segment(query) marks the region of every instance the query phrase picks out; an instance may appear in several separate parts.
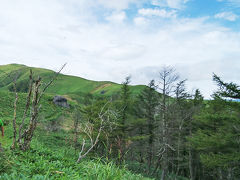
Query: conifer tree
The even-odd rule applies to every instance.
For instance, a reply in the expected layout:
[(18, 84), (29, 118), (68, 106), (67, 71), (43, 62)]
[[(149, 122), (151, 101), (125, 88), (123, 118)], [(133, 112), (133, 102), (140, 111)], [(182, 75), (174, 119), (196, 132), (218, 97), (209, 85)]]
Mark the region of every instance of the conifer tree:
[(131, 77), (129, 75), (122, 84), (120, 96), (120, 100), (119, 119), (118, 126), (116, 136), (116, 143), (118, 148), (118, 152), (119, 162), (121, 164), (127, 152), (127, 144), (126, 140), (128, 136), (127, 128), (126, 124), (128, 119), (128, 115), (130, 102), (130, 90), (129, 85)]
[(159, 104), (159, 96), (157, 92), (156, 91), (157, 86), (155, 85), (155, 81), (153, 80), (151, 80), (147, 87), (145, 87), (139, 96), (138, 111), (140, 111), (143, 118), (146, 119), (146, 123), (145, 123), (147, 128), (146, 130), (146, 134), (148, 137), (148, 143), (147, 154), (148, 164), (149, 172), (151, 168), (153, 163), (154, 151), (155, 131), (156, 125), (156, 118), (157, 107)]
[(213, 81), (217, 83), (219, 89), (217, 89), (219, 90), (215, 93), (222, 97), (226, 97), (236, 99), (240, 99), (240, 89), (239, 85), (236, 85), (238, 84), (232, 82), (228, 83), (222, 81), (220, 77), (215, 74), (213, 76)]
[(218, 76), (214, 75), (213, 80), (218, 83), (219, 89), (213, 96), (213, 100), (208, 102), (207, 107), (198, 115), (195, 118), (193, 125), (196, 130), (193, 133), (190, 139), (192, 146), (200, 155), (200, 160), (203, 165), (205, 170), (205, 174), (202, 174), (205, 179), (236, 179), (240, 178), (239, 174), (240, 154), (240, 143), (239, 139), (240, 135), (240, 117), (239, 119), (240, 110), (239, 112), (240, 107), (239, 103), (232, 102), (221, 97), (226, 97), (238, 99), (239, 95), (238, 92), (239, 90), (237, 85), (233, 83), (226, 83), (221, 80)]
[(121, 136), (126, 136), (126, 126), (127, 116), (129, 108), (130, 100), (130, 92), (129, 85), (131, 77), (129, 75), (122, 84), (120, 100), (121, 102), (121, 110), (120, 121), (121, 129), (122, 133)]
[(169, 171), (169, 151), (173, 149), (169, 142), (170, 138), (169, 123), (169, 116), (168, 118), (169, 107), (171, 103), (171, 96), (174, 91), (174, 87), (179, 77), (177, 73), (175, 73), (175, 69), (171, 67), (163, 67), (159, 74), (159, 88), (161, 95), (162, 93), (160, 100), (160, 110), (159, 108), (160, 120), (158, 126), (159, 137), (161, 137), (159, 140), (158, 157), (158, 161), (155, 168), (154, 172), (156, 172), (160, 165), (161, 164), (162, 171), (161, 180), (167, 179), (166, 178), (166, 177)]

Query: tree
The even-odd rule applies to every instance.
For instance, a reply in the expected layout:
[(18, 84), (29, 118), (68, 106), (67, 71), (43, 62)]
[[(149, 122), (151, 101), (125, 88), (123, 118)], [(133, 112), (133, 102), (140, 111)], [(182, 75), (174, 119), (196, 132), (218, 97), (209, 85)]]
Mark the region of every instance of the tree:
[[(61, 68), (48, 83), (44, 85), (42, 89), (40, 89), (41, 85), (42, 85), (42, 81), (41, 77), (37, 77), (37, 79), (33, 79), (33, 74), (32, 70), (30, 70), (29, 81), (28, 96), (27, 94), (25, 108), (20, 126), (18, 132), (18, 139), (16, 142), (17, 136), (16, 118), (17, 116), (17, 105), (18, 97), (17, 86), (18, 72), (14, 79), (13, 83), (15, 94), (14, 108), (13, 125), (13, 142), (11, 148), (15, 149), (17, 144), (19, 146), (21, 150), (25, 151), (25, 150), (29, 149), (32, 138), (34, 134), (34, 132), (37, 126), (39, 112), (41, 108), (41, 104), (40, 103), (43, 96), (48, 87), (50, 86), (60, 73), (65, 66), (67, 64), (64, 64)], [(28, 125), (26, 129), (23, 129), (24, 124), (28, 113), (30, 108), (30, 120)]]
[(121, 123), (120, 121), (122, 131), (122, 135), (123, 137), (125, 136), (126, 126), (125, 128), (126, 123), (128, 110), (129, 108), (129, 104), (130, 92), (129, 85), (131, 77), (129, 75), (122, 84), (121, 93), (121, 98), (120, 96), (121, 103), (121, 107), (122, 107), (120, 116), (121, 120), (120, 118)]
[(216, 96), (213, 101), (209, 102), (209, 107), (203, 111), (200, 115), (196, 117), (194, 124), (198, 129), (192, 136), (190, 140), (194, 148), (200, 153), (200, 157), (201, 161), (205, 168), (209, 169), (209, 175), (211, 178), (216, 179), (210, 176), (211, 175), (215, 176), (218, 179), (232, 179), (232, 177), (237, 177), (237, 172), (239, 172), (240, 156), (240, 144), (239, 140), (240, 136), (239, 126), (240, 122), (239, 115), (239, 104), (237, 104), (223, 100)]
[(130, 102), (130, 90), (129, 85), (131, 77), (129, 75), (122, 84), (120, 98), (120, 102), (119, 119), (118, 128), (117, 132), (116, 141), (118, 148), (119, 159), (119, 163), (122, 163), (123, 160), (125, 155), (127, 152), (126, 147), (127, 149), (127, 144), (126, 140), (127, 136), (127, 129), (126, 124), (128, 117), (129, 108)]
[(240, 99), (240, 89), (239, 85), (236, 84), (232, 82), (228, 83), (222, 81), (220, 77), (215, 74), (213, 74), (213, 81), (216, 82), (219, 88), (217, 92), (215, 93), (219, 95), (219, 96), (226, 97), (236, 99)]
[[(89, 108), (85, 109), (85, 116), (84, 114), (81, 122), (80, 122), (78, 127), (79, 131), (79, 132), (82, 136), (82, 142), (81, 149), (79, 153), (77, 163), (78, 163), (90, 153), (96, 146), (100, 140), (103, 133), (111, 133), (115, 125), (115, 120), (117, 117), (115, 112), (112, 108), (111, 102), (109, 101), (108, 101), (99, 109), (98, 110), (99, 106), (95, 106), (96, 110), (93, 114), (88, 114), (87, 112)], [(105, 101), (100, 101), (100, 103), (104, 102)]]
[(169, 108), (169, 129), (171, 136), (170, 135), (171, 141), (171, 146), (175, 149), (172, 153), (172, 158), (171, 166), (170, 166), (172, 170), (177, 175), (182, 174), (180, 175), (184, 175), (184, 170), (186, 169), (184, 161), (185, 151), (186, 148), (184, 135), (185, 137), (187, 128), (185, 127), (188, 127), (187, 121), (188, 121), (192, 114), (191, 104), (189, 103), (189, 99), (191, 96), (187, 93), (185, 85), (186, 80), (180, 80), (176, 85), (174, 92), (174, 99), (172, 103)]
[(168, 113), (171, 99), (171, 96), (174, 91), (174, 87), (176, 82), (179, 78), (178, 74), (176, 72), (175, 74), (175, 69), (171, 67), (167, 66), (163, 67), (159, 74), (159, 89), (161, 94), (160, 105), (159, 114), (160, 112), (160, 124), (158, 125), (160, 134), (160, 137), (159, 142), (160, 146), (158, 156), (159, 156), (157, 164), (155, 171), (157, 170), (161, 162), (162, 171), (161, 180), (165, 179), (167, 174), (168, 174), (169, 160), (169, 149), (174, 151), (174, 149), (169, 143), (170, 137)]
[(80, 106), (76, 106), (75, 109), (74, 115), (73, 119), (74, 119), (73, 129), (74, 137), (73, 139), (75, 152), (76, 153), (78, 146), (79, 129), (79, 125), (80, 121), (82, 118), (81, 112), (81, 108)]
[(159, 95), (157, 91), (156, 90), (157, 87), (154, 80), (151, 80), (147, 87), (146, 86), (138, 97), (138, 101), (137, 110), (139, 111), (136, 113), (146, 120), (146, 123), (140, 125), (146, 125), (147, 129), (145, 134), (145, 132), (143, 132), (143, 127), (141, 127), (141, 135), (146, 134), (148, 138), (147, 158), (148, 160), (148, 171), (150, 172), (153, 163), (154, 151), (155, 132), (156, 124), (156, 119), (157, 107), (159, 104)]
[(239, 178), (238, 172), (240, 171), (239, 167), (240, 163), (240, 140), (240, 117), (239, 119), (240, 110), (239, 112), (240, 107), (239, 103), (229, 101), (225, 99), (222, 99), (222, 97), (226, 98), (227, 97), (231, 98), (238, 99), (238, 86), (233, 83), (226, 83), (221, 80), (218, 76), (214, 75), (213, 80), (218, 83), (219, 88), (217, 92), (213, 95), (213, 100), (208, 102), (207, 107), (201, 111), (199, 115), (196, 116), (193, 122), (193, 127), (195, 130), (192, 135), (189, 139), (192, 146), (200, 155), (200, 160), (204, 167), (205, 171), (204, 175), (205, 179), (230, 179)]
[[(13, 90), (15, 95), (15, 98), (13, 108), (14, 113), (13, 114), (13, 119), (12, 123), (13, 131), (13, 141), (11, 147), (11, 149), (15, 149), (16, 144), (17, 132), (16, 117), (17, 119), (17, 108), (18, 98), (19, 100), (18, 94), (17, 81), (22, 73), (22, 71), (26, 68), (21, 68), (16, 70), (11, 72), (12, 73), (7, 73), (3, 71), (1, 71), (4, 75), (2, 80), (1, 82), (4, 86), (4, 84), (8, 84), (12, 82), (11, 90)], [(32, 76), (32, 71), (30, 71), (30, 79)], [(21, 133), (21, 129), (20, 127), (19, 134)]]

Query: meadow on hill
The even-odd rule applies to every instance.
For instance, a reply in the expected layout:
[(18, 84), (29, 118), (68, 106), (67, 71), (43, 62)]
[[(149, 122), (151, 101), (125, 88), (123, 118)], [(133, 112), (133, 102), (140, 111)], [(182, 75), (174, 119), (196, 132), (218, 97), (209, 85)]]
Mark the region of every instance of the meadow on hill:
[[(126, 78), (122, 84), (102, 81), (103, 82), (92, 81), (81, 78), (59, 74), (52, 85), (48, 88), (41, 100), (36, 101), (41, 95), (39, 94), (48, 81), (55, 77), (55, 72), (39, 68), (31, 68), (23, 65), (12, 64), (0, 66), (0, 117), (4, 122), (5, 136), (0, 138), (0, 179), (110, 179), (170, 179), (185, 180), (204, 179), (208, 180), (227, 179), (239, 179), (240, 142), (239, 137), (240, 92), (238, 84), (224, 82), (221, 78), (214, 74), (213, 81), (219, 86), (213, 95), (213, 99), (206, 101), (198, 89), (192, 94), (188, 92), (185, 86), (186, 80), (180, 80), (171, 67), (164, 67), (160, 73), (157, 85), (153, 79), (147, 86), (140, 85), (136, 86), (129, 85), (130, 77)], [(15, 135), (14, 130), (15, 105), (16, 101), (16, 126), (18, 130), (23, 123), (24, 134), (24, 140), (15, 142), (16, 146), (12, 146)], [(69, 103), (67, 107), (61, 107), (52, 101), (57, 94)], [(38, 86), (38, 76), (42, 77), (42, 86)], [(29, 69), (33, 70), (33, 79), (29, 78)], [(26, 141), (30, 139), (30, 146), (23, 146)], [(26, 111), (26, 121), (22, 122), (24, 115)], [(30, 107), (25, 111), (29, 101)], [(16, 82), (12, 77), (17, 77)], [(32, 132), (32, 127), (36, 127)]]
[[(13, 109), (13, 103), (16, 95), (12, 92), (12, 79), (5, 75), (18, 72), (20, 73), (17, 83), (19, 86), (17, 109), (17, 126), (19, 126), (24, 111), (26, 100), (29, 71), (30, 67), (15, 64), (0, 66), (0, 110), (1, 108), (0, 117), (4, 122), (5, 136), (0, 138), (1, 149), (0, 152), (0, 179), (75, 179), (120, 179), (149, 179), (138, 175), (134, 175), (124, 167), (118, 168), (113, 162), (98, 158), (94, 158), (86, 159), (80, 163), (76, 163), (78, 154), (73, 146), (73, 119), (76, 100), (69, 97), (74, 97), (79, 98), (79, 94), (82, 95), (89, 93), (98, 94), (103, 90), (109, 94), (119, 91), (121, 86), (117, 84), (108, 82), (99, 82), (91, 81), (76, 77), (71, 76), (61, 75), (48, 90), (41, 101), (41, 109), (38, 122), (39, 126), (35, 132), (30, 151), (22, 152), (18, 150), (11, 151), (10, 147), (12, 143), (13, 129), (12, 130)], [(37, 68), (32, 68), (35, 75), (43, 78), (45, 82), (49, 81), (53, 75), (53, 71)], [(53, 103), (53, 97), (56, 95), (64, 95), (68, 98), (68, 102), (71, 108), (63, 108), (58, 106)], [(29, 120), (28, 116), (24, 126), (26, 126)]]

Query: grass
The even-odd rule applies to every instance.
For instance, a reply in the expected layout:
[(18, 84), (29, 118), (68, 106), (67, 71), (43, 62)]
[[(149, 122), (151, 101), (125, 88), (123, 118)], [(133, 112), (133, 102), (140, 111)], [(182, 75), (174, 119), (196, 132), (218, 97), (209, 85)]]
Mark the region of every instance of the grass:
[[(72, 131), (74, 106), (79, 101), (81, 102), (86, 94), (90, 93), (95, 96), (105, 97), (118, 94), (122, 86), (113, 82), (103, 81), (94, 81), (88, 80), (78, 77), (60, 74), (52, 86), (50, 86), (41, 102), (42, 108), (39, 117), (39, 125), (35, 133), (30, 150), (26, 152), (14, 151), (9, 151), (12, 141), (12, 129), (13, 105), (15, 94), (9, 91), (12, 85), (12, 81), (15, 74), (19, 71), (19, 78), (17, 81), (20, 89), (18, 105), (17, 114), (17, 124), (20, 124), (25, 105), (25, 99), (27, 95), (24, 91), (27, 85), (30, 67), (17, 64), (0, 66), (0, 118), (5, 122), (5, 138), (0, 138), (0, 142), (4, 148), (4, 152), (0, 152), (0, 180), (37, 179), (35, 180), (48, 179), (84, 179), (89, 180), (93, 179), (104, 180), (142, 180), (149, 179), (139, 175), (134, 174), (125, 167), (117, 167), (113, 162), (101, 159), (85, 159), (78, 164), (76, 163), (77, 155), (73, 147), (73, 138)], [(71, 109), (65, 109), (57, 106), (52, 102), (53, 98), (56, 94), (65, 96), (70, 104)], [(38, 68), (32, 68), (35, 76), (41, 76), (46, 83), (53, 77), (54, 72), (50, 70)], [(143, 85), (130, 86), (130, 90), (133, 96), (137, 95), (146, 87)], [(135, 172), (141, 173), (144, 171), (137, 171), (139, 165), (135, 164), (130, 168)], [(56, 131), (51, 130), (52, 126), (58, 127)], [(6, 74), (9, 74), (13, 77), (7, 77)]]
[(145, 178), (140, 175), (135, 175), (133, 174), (125, 168), (120, 168), (115, 165), (111, 162), (106, 162), (100, 159), (86, 159), (77, 164), (75, 160), (76, 155), (70, 150), (63, 147), (58, 151), (51, 150), (40, 143), (35, 141), (33, 146), (31, 150), (26, 152), (21, 152), (17, 151), (11, 152), (10, 150), (6, 150), (5, 154), (0, 156), (1, 160), (0, 171), (0, 180), (17, 179), (79, 179), (92, 180), (96, 179), (103, 180), (123, 180), (127, 179), (134, 180), (146, 180), (149, 178)]
[[(84, 179), (89, 180), (93, 179), (106, 180), (122, 180), (126, 179), (131, 180), (149, 179), (139, 175), (133, 174), (124, 167), (118, 168), (113, 162), (105, 161), (101, 159), (85, 159), (78, 164), (76, 163), (77, 157), (77, 153), (75, 153), (72, 143), (72, 132), (66, 129), (67, 126), (71, 130), (73, 108), (67, 109), (55, 106), (52, 101), (53, 95), (51, 94), (46, 94), (41, 101), (42, 107), (39, 119), (39, 127), (36, 131), (29, 151), (24, 152), (18, 151), (11, 151), (10, 148), (12, 141), (12, 125), (14, 93), (2, 90), (0, 93), (0, 105), (1, 109), (0, 114), (0, 118), (5, 122), (5, 134), (4, 138), (0, 137), (0, 142), (5, 151), (0, 153), (0, 180), (24, 180), (33, 179), (37, 180), (46, 179)], [(17, 120), (17, 124), (19, 125), (25, 105), (25, 101), (26, 93), (19, 93)], [(54, 121), (60, 122), (60, 129), (54, 132), (45, 129)], [(64, 117), (64, 120), (60, 121), (60, 117)]]
[[(17, 124), (19, 127), (25, 106), (26, 93), (24, 93), (28, 84), (29, 69), (33, 69), (35, 77), (39, 75), (43, 78), (44, 82), (48, 82), (53, 77), (54, 72), (50, 70), (38, 68), (31, 68), (23, 65), (15, 64), (8, 65), (0, 66), (0, 118), (5, 122), (5, 138), (0, 138), (0, 142), (4, 149), (4, 152), (0, 152), (0, 180), (37, 179), (35, 180), (48, 179), (84, 179), (89, 180), (93, 179), (104, 180), (142, 180), (149, 179), (139, 175), (134, 174), (125, 167), (117, 167), (113, 162), (101, 159), (85, 159), (78, 164), (76, 163), (77, 155), (73, 147), (73, 136), (72, 132), (74, 107), (78, 101), (82, 102), (86, 94), (90, 93), (95, 96), (101, 97), (105, 97), (118, 94), (122, 86), (113, 82), (103, 81), (94, 81), (88, 80), (78, 77), (60, 74), (52, 86), (50, 86), (41, 102), (42, 106), (39, 118), (39, 124), (33, 139), (30, 150), (26, 152), (16, 151), (10, 151), (9, 147), (11, 146), (13, 133), (12, 126), (14, 94), (8, 90), (11, 89), (13, 78), (18, 71), (20, 78), (16, 81), (20, 88), (17, 115)], [(53, 98), (56, 94), (65, 96), (71, 105), (71, 109), (65, 109), (57, 106), (52, 102)], [(133, 96), (137, 95), (146, 87), (143, 85), (130, 86), (130, 90)], [(135, 164), (130, 168), (135, 172), (141, 173), (144, 171), (137, 171), (139, 165)], [(51, 130), (52, 127), (57, 128), (56, 131)], [(11, 75), (11, 77), (6, 76), (6, 74)], [(26, 123), (30, 120), (27, 118)]]
[(17, 150), (12, 152), (9, 148), (11, 144), (11, 137), (12, 131), (10, 125), (7, 127), (6, 136), (0, 140), (4, 147), (4, 152), (0, 152), (0, 180), (37, 179), (35, 180), (48, 179), (71, 179), (96, 180), (94, 179), (105, 180), (145, 180), (149, 179), (132, 173), (124, 167), (119, 168), (114, 163), (102, 160), (103, 159), (84, 159), (78, 164), (76, 163), (77, 155), (74, 150), (71, 143), (71, 133), (63, 130), (56, 132), (48, 132), (40, 128), (37, 129), (29, 151), (23, 152)]
[[(107, 81), (93, 81), (78, 77), (74, 76), (64, 75), (62, 74), (58, 76), (58, 79), (54, 83), (54, 85), (49, 87), (47, 91), (49, 93), (63, 95), (75, 94), (84, 93), (84, 94), (91, 93), (94, 95), (103, 96), (109, 96), (116, 93), (120, 93), (121, 85), (119, 84)], [(35, 76), (39, 75), (43, 78), (46, 83), (53, 77), (54, 73), (53, 71), (45, 69), (28, 67), (23, 65), (15, 64), (11, 64), (9, 65), (4, 65), (0, 66), (0, 89), (5, 90), (11, 88), (12, 78), (6, 78), (6, 73), (14, 75), (14, 73), (19, 72), (20, 76), (17, 82), (22, 85), (26, 86), (29, 74), (29, 69), (32, 69), (35, 75)], [(136, 95), (146, 86), (142, 85), (136, 86), (130, 86), (130, 89), (133, 95)]]

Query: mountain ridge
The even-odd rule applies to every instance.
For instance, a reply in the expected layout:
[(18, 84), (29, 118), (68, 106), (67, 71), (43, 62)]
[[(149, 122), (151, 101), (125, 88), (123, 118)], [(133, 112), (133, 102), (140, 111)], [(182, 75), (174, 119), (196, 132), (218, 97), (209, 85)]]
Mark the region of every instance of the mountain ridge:
[[(109, 96), (120, 92), (121, 88), (121, 84), (109, 81), (99, 81), (89, 80), (81, 77), (70, 75), (60, 74), (57, 79), (53, 84), (47, 91), (47, 93), (59, 94), (60, 95), (79, 94), (83, 93), (84, 94), (88, 94), (88, 93), (99, 96), (104, 95)], [(32, 69), (35, 76), (41, 76), (44, 82), (48, 82), (54, 75), (56, 73), (52, 70), (46, 69), (45, 68), (31, 67), (21, 64), (9, 64), (5, 65), (0, 65), (0, 90), (11, 90), (12, 83), (13, 79), (7, 77), (7, 74), (13, 74), (18, 72), (20, 74), (16, 84), (20, 84), (19, 90), (22, 92), (26, 91), (29, 73), (29, 70)], [(139, 94), (144, 87), (147, 87), (144, 85), (130, 85), (130, 90), (133, 95)]]

